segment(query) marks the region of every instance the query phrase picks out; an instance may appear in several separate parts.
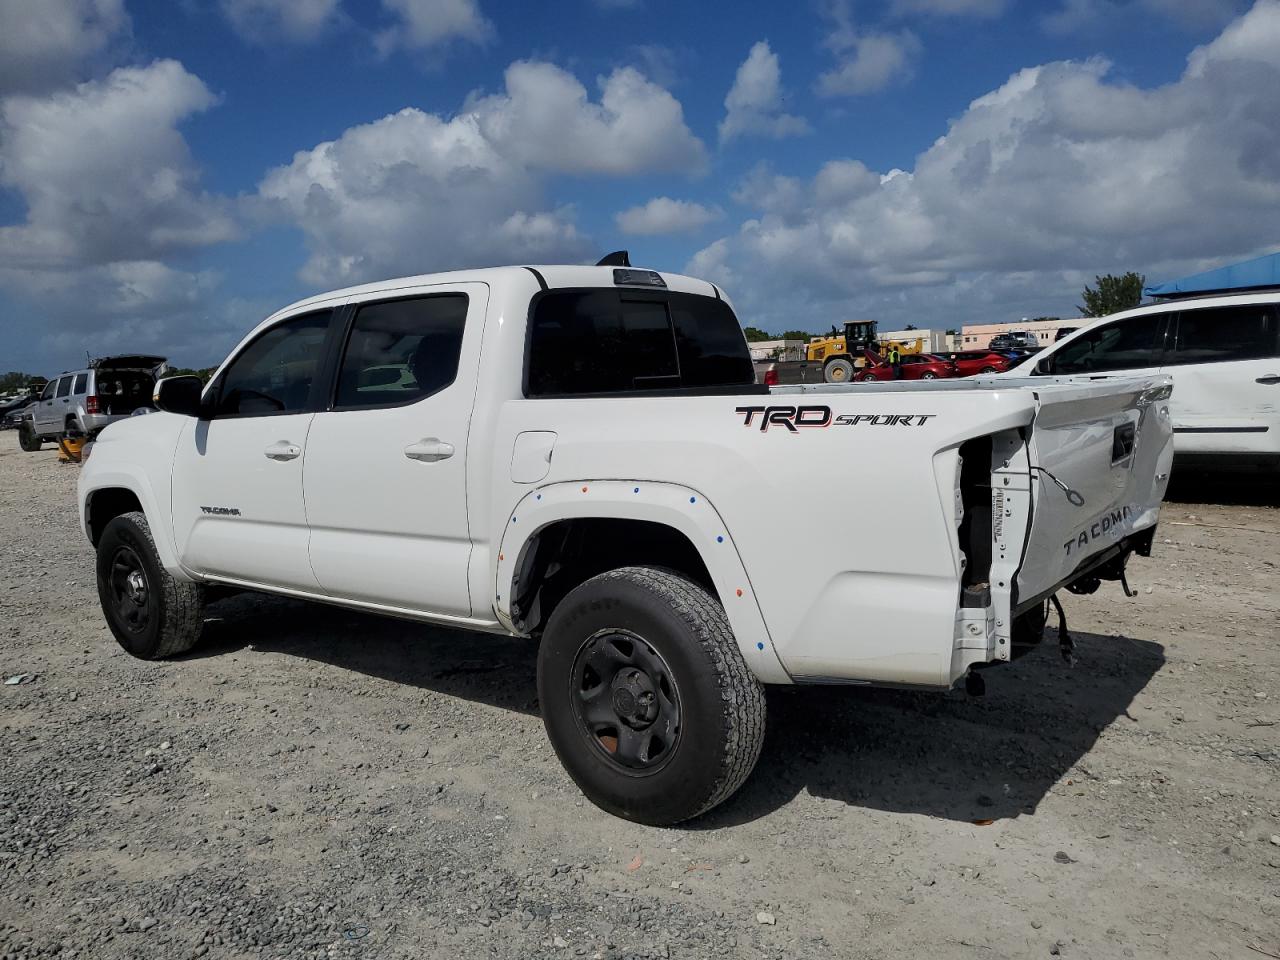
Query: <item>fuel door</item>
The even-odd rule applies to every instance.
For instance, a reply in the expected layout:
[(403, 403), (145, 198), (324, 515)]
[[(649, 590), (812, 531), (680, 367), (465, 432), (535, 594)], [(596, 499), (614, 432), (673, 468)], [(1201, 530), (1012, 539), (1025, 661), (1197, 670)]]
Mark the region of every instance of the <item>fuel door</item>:
[(539, 482), (548, 475), (557, 433), (549, 431), (526, 431), (516, 435), (511, 462), (511, 478), (513, 482), (525, 484)]

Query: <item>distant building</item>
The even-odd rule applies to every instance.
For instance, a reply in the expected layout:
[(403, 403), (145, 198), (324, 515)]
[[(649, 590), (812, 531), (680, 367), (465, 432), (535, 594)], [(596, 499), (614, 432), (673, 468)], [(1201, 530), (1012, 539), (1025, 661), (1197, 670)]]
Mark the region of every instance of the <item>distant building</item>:
[(752, 360), (776, 360), (789, 361), (806, 359), (806, 342), (802, 340), (770, 340), (750, 342), (748, 344)]
[(1027, 320), (1013, 322), (969, 325), (962, 326), (959, 349), (964, 350), (984, 349), (988, 347), (992, 338), (999, 334), (1017, 331), (1024, 331), (1034, 334), (1042, 347), (1052, 344), (1055, 340), (1058, 330), (1064, 328), (1078, 328), (1091, 322), (1091, 318), (1063, 318), (1059, 319), (1035, 321)]

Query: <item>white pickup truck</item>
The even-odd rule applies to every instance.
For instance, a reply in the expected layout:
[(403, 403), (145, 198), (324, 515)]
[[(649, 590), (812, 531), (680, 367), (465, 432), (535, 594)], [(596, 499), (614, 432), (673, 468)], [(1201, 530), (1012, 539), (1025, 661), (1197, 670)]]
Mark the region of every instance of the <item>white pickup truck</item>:
[(753, 769), (765, 727), (764, 684), (882, 684), (946, 690), (977, 668), (1010, 660), (1041, 639), (1048, 597), (1067, 586), (1081, 593), (1122, 575), (1130, 552), (1149, 552), (1172, 456), (1168, 378), (1148, 377), (1079, 384), (1047, 377), (897, 384), (758, 386), (740, 325), (724, 293), (707, 281), (627, 267), (509, 267), (416, 277), (348, 289), (302, 301), (268, 318), (240, 343), (204, 388), (195, 377), (161, 380), (153, 398), (161, 414), (114, 423), (102, 433), (80, 475), (79, 500), (107, 623), (128, 653), (149, 659), (183, 653), (199, 639), (205, 585), (232, 585), (537, 641), (539, 701), (549, 737), (566, 768), (592, 802), (620, 816), (661, 825), (699, 815), (732, 794)]

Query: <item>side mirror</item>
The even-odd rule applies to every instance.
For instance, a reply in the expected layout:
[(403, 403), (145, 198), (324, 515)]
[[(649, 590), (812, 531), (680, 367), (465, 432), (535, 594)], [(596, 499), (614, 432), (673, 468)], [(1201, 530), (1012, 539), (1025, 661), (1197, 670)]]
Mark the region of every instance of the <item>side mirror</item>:
[(190, 375), (161, 379), (156, 384), (153, 395), (153, 403), (159, 410), (186, 416), (199, 417), (203, 410), (201, 397), (204, 385), (199, 377)]

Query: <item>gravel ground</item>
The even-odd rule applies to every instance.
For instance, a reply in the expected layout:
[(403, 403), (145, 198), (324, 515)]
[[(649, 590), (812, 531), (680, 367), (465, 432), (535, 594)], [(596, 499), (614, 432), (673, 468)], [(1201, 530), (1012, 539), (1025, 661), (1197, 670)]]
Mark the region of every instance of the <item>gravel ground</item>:
[[(1131, 564), (1132, 600), (1110, 583), (1092, 597), (1066, 600), (1081, 662), (1067, 669), (1053, 644), (987, 675), (987, 697), (818, 688), (769, 691), (770, 730), (757, 771), (734, 800), (684, 829), (651, 829), (613, 819), (584, 802), (547, 747), (536, 708), (533, 646), (246, 594), (213, 603), (203, 645), (179, 662), (140, 663), (120, 651), (99, 617), (90, 550), (75, 527), (75, 466), (59, 465), (52, 450), (24, 455), (9, 432), (0, 437), (0, 675), (27, 679), (0, 687), (0, 957), (164, 958), (693, 957), (1280, 958), (1280, 665), (1276, 484), (1186, 485), (1166, 510), (1154, 557)], [(1197, 505), (1204, 496), (1233, 498), (1235, 505)]]

